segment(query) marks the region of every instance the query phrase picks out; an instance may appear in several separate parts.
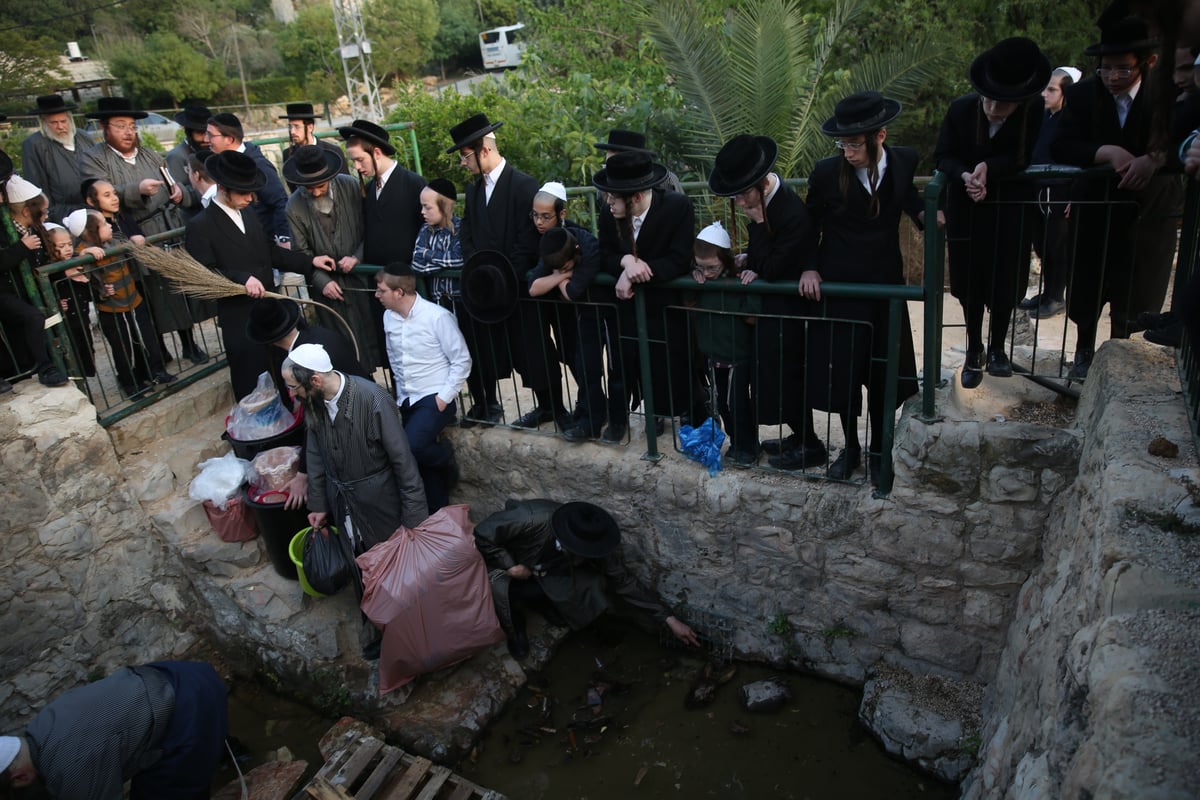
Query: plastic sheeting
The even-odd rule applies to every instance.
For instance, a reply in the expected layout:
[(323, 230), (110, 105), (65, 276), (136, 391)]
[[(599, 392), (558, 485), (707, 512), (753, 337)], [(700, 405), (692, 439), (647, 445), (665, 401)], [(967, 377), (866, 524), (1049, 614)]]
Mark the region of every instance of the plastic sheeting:
[(418, 675), (464, 660), (486, 647), (504, 640), (505, 636), (495, 615), (486, 565), (475, 546), (466, 504), (442, 507), (415, 529), (399, 528), (386, 542), (380, 543), (357, 558), (364, 586), (361, 610), (375, 624), (383, 627), (383, 641), (379, 663), (381, 695), (404, 685)]

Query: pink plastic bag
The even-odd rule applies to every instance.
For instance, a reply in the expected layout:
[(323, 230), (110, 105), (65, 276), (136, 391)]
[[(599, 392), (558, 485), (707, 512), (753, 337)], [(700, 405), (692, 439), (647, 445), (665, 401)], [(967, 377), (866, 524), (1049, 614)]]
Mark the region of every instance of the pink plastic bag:
[(384, 629), (380, 662), (380, 691), (382, 695), (404, 685), (418, 675), (464, 660), (484, 648), (505, 640), (494, 610), (486, 566), (475, 546), (466, 504), (443, 507), (415, 529), (400, 528), (388, 539), (357, 558), (365, 589), (360, 609), (370, 620)]

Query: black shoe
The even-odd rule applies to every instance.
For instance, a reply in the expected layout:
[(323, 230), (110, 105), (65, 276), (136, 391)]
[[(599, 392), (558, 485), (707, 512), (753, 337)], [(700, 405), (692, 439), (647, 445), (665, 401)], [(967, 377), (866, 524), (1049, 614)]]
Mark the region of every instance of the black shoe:
[(177, 381), (177, 377), (163, 370), (158, 370), (153, 373), (152, 379), (154, 383), (163, 384), (169, 384)]
[(800, 439), (796, 434), (792, 434), (784, 438), (767, 440), (762, 442), (760, 447), (761, 451), (769, 455), (779, 455), (785, 452), (797, 449), (801, 443)]
[[(665, 429), (665, 419), (662, 417), (655, 417), (653, 425), (656, 437), (660, 437), (663, 436)], [(649, 427), (647, 424), (647, 431)]]
[(382, 638), (381, 636), (362, 648), (362, 657), (366, 660), (370, 661), (377, 660), (380, 656), (381, 650)]
[(601, 438), (605, 443), (622, 443), (626, 438), (628, 427), (626, 422), (612, 422), (603, 430)]
[(1031, 297), (1023, 299), (1017, 303), (1019, 309), (1028, 311), (1037, 308), (1041, 301), (1043, 296), (1042, 294), (1038, 294)]
[(190, 348), (186, 346), (181, 349), (181, 355), (196, 365), (207, 363), (210, 358), (206, 352), (197, 345), (193, 344)]
[(1182, 326), (1178, 320), (1173, 320), (1163, 326), (1149, 329), (1145, 331), (1143, 335), (1146, 340), (1152, 343), (1167, 347), (1178, 348), (1181, 344)]
[(527, 636), (524, 631), (518, 631), (509, 636), (507, 640), (507, 647), (510, 654), (515, 660), (522, 660), (529, 655), (529, 644)]
[(755, 452), (743, 450), (730, 449), (725, 455), (726, 462), (733, 468), (748, 468), (754, 466), (757, 461), (757, 456)]
[(978, 388), (982, 381), (982, 373), (984, 366), (984, 352), (981, 348), (977, 350), (969, 350), (967, 354), (960, 378), (962, 387), (968, 389)]
[(68, 378), (57, 366), (50, 365), (39, 369), (38, 380), (44, 385), (50, 387), (55, 387), (62, 386), (68, 383)]
[(987, 356), (987, 373), (995, 377), (1011, 377), (1013, 374), (1011, 363), (1006, 353), (1002, 350), (989, 349)]
[(872, 486), (878, 487), (880, 483), (881, 460), (879, 455), (870, 455), (868, 458), (868, 474), (869, 480)]
[(1069, 382), (1077, 382), (1081, 383), (1086, 380), (1094, 354), (1092, 350), (1081, 350), (1075, 354), (1073, 366), (1066, 377)]
[(572, 425), (563, 430), (563, 437), (567, 440), (573, 442), (582, 442), (597, 438), (600, 434), (593, 431), (585, 419), (583, 422)]
[(146, 394), (152, 389), (152, 384), (141, 382), (136, 385), (124, 384), (120, 384), (120, 390), (123, 395), (130, 400), (135, 400), (140, 398)]
[(770, 458), (768, 463), (773, 467), (784, 470), (800, 470), (825, 464), (827, 460), (827, 450), (823, 444), (814, 444), (798, 448)]
[(827, 469), (827, 476), (832, 479), (841, 480), (848, 480), (861, 465), (861, 448), (844, 448), (837, 458)]
[(12, 384), (6, 379), (0, 378), (0, 394), (11, 392), (13, 388)]
[(1173, 323), (1177, 322), (1176, 315), (1171, 311), (1161, 313), (1155, 312), (1142, 312), (1138, 314), (1135, 320), (1136, 324), (1145, 330), (1161, 328)]
[(1037, 306), (1029, 310), (1029, 317), (1032, 319), (1049, 319), (1062, 314), (1065, 308), (1065, 302), (1062, 300), (1057, 300), (1046, 296)]
[(484, 427), (491, 427), (501, 421), (503, 416), (503, 408), (498, 404), (489, 404), (484, 407), (476, 404), (471, 407), (466, 416), (458, 423), (460, 428), (470, 428), (480, 424)]
[(538, 428), (542, 424), (552, 421), (554, 418), (554, 413), (548, 408), (536, 407), (520, 417), (512, 424), (516, 427), (530, 429)]

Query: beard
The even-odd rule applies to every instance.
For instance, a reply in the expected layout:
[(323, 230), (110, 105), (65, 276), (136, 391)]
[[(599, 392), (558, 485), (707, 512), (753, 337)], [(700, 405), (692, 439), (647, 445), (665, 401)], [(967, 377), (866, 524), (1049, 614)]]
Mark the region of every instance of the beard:
[(307, 426), (319, 424), (318, 420), (328, 420), (328, 413), (326, 409), (323, 397), (319, 397), (312, 389), (308, 389), (303, 397), (298, 397), (293, 398), (303, 407)]
[(328, 193), (320, 197), (313, 198), (313, 202), (314, 206), (318, 212), (323, 215), (330, 215), (333, 210), (333, 200), (330, 194)]
[(66, 148), (70, 149), (74, 147), (75, 128), (73, 121), (66, 132), (60, 135), (55, 133), (49, 126), (43, 123), (40, 127), (42, 135)]

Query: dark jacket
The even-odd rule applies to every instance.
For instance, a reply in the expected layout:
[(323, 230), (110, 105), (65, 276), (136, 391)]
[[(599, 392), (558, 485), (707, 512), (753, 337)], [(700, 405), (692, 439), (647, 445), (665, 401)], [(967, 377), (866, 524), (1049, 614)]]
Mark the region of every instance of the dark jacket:
[(383, 266), (393, 262), (411, 263), (413, 250), (417, 235), (423, 223), (420, 213), (420, 194), (426, 183), (421, 176), (397, 164), (378, 198), (375, 189), (377, 177), (366, 185), (363, 203), (365, 224), (363, 250), (363, 262)]
[(459, 233), (464, 259), (469, 259), (478, 250), (497, 250), (508, 257), (520, 278), (536, 263), (538, 235), (530, 215), (533, 198), (539, 188), (538, 181), (507, 163), (495, 186), (490, 204), (486, 199), (486, 189), (482, 180), (476, 180), (465, 188), (466, 210)]
[(266, 180), (264, 188), (256, 192), (256, 200), (251, 206), (259, 218), (264, 229), (274, 237), (290, 239), (291, 233), (286, 214), (286, 208), (288, 197), (275, 166), (253, 142), (244, 141), (245, 154), (252, 157), (257, 163)]
[(79, 156), (94, 145), (83, 133), (77, 131), (74, 138), (75, 150), (71, 151), (38, 131), (26, 138), (22, 145), (22, 176), (41, 188), (49, 201), (48, 220), (62, 226), (65, 217), (73, 211), (85, 206), (80, 190), (83, 177)]

